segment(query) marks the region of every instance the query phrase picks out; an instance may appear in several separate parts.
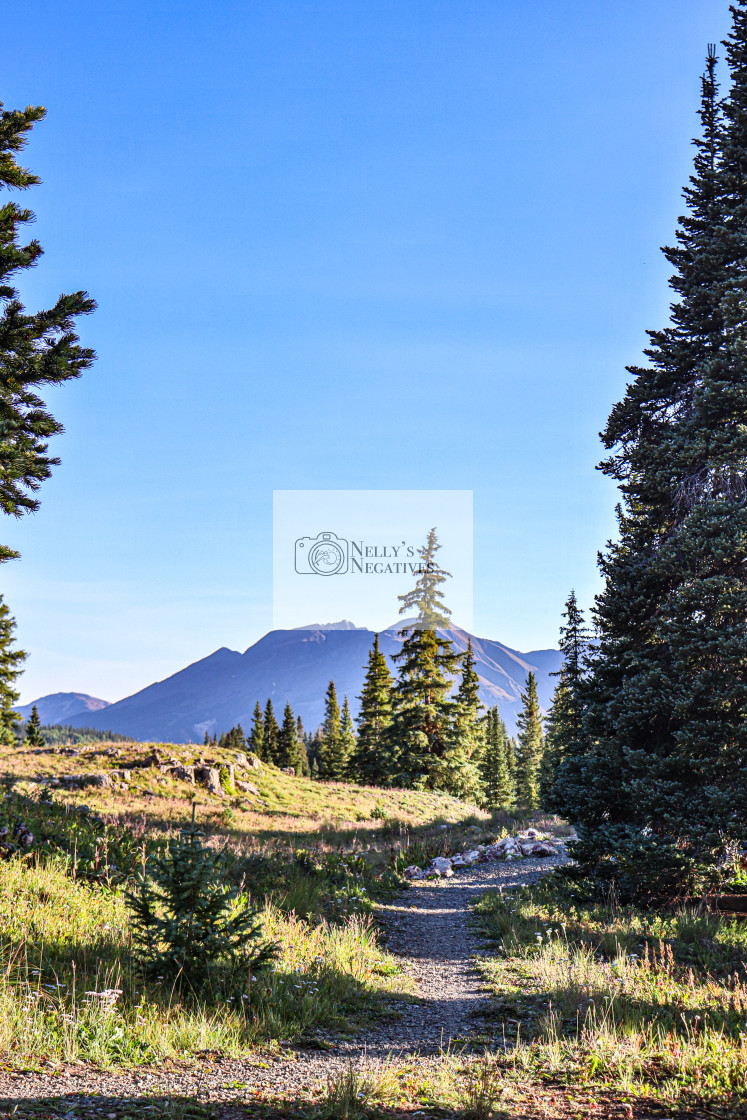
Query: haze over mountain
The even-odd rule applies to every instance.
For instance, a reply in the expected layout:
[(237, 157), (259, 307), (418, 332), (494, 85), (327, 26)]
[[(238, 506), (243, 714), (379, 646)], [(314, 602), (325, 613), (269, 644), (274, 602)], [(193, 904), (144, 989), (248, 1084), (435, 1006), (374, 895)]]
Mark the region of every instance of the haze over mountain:
[[(118, 732), (137, 739), (180, 742), (201, 741), (205, 733), (219, 733), (239, 723), (248, 731), (255, 703), (271, 697), (279, 718), (287, 700), (310, 730), (322, 721), (324, 695), (330, 679), (334, 679), (341, 702), (346, 693), (355, 714), (374, 634), (345, 622), (293, 630), (271, 631), (242, 654), (224, 647), (165, 679), (95, 712), (89, 708), (67, 713), (64, 722)], [(518, 653), (499, 642), (471, 636), (482, 701), (487, 707), (497, 704), (509, 728), (513, 731), (527, 672), (535, 671), (541, 705), (547, 708), (555, 683), (550, 674), (560, 667), (561, 654), (556, 649)], [(380, 634), (380, 649), (390, 657), (401, 648), (401, 622)], [(465, 651), (469, 635), (457, 627), (448, 632), (458, 653)]]
[[(43, 724), (69, 724), (71, 716), (81, 717), (86, 713), (96, 712), (108, 707), (110, 702), (86, 694), (75, 692), (60, 692), (45, 696), (31, 703), (19, 707), (14, 709), (20, 713), (23, 719), (29, 719), (33, 705), (37, 707), (40, 719)], [(76, 726), (81, 726), (81, 720), (77, 718)]]

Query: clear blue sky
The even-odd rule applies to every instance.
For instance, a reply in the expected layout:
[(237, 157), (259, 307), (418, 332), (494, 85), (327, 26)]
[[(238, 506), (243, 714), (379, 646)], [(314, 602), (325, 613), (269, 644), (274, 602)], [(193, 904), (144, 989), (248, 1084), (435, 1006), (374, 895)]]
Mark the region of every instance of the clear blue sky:
[(299, 488), (383, 488), (474, 489), (476, 631), (524, 650), (555, 644), (560, 612), (571, 585), (587, 605), (597, 587), (596, 552), (613, 529), (614, 488), (593, 469), (601, 454), (597, 435), (651, 329), (666, 318), (668, 268), (657, 247), (672, 238), (688, 173), (705, 48), (728, 31), (727, 0), (346, 0), (58, 2), (26, 0), (5, 45), (1, 95), (7, 107), (44, 103), (49, 118), (36, 129), (25, 160), (45, 181), (27, 196), (46, 255), (22, 288), (29, 306), (42, 306), (64, 290), (87, 288), (101, 306), (82, 331), (101, 356), (93, 370), (49, 398), (67, 430), (54, 444), (63, 464), (43, 489), (39, 514), (1, 526), (4, 540), (24, 556), (0, 574), (28, 660), (22, 699), (71, 688), (115, 700), (224, 645), (242, 650), (270, 627), (272, 490)]

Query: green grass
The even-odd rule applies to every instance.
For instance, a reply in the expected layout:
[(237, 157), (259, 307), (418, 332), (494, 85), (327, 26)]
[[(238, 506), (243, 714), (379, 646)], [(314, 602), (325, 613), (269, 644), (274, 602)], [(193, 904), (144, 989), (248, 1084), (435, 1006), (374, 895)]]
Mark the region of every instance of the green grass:
[(42, 1058), (63, 1061), (87, 1061), (103, 1066), (154, 1062), (214, 1050), (238, 1057), (256, 1046), (313, 1037), (317, 1031), (354, 1029), (366, 1015), (386, 1013), (384, 994), (401, 987), (398, 965), (379, 948), (370, 918), (354, 914), (339, 924), (311, 923), (268, 902), (263, 911), (266, 933), (280, 945), (278, 966), (220, 1005), (206, 1005), (177, 999), (169, 992), (144, 987), (131, 954), (128, 916), (120, 890), (80, 881), (72, 882), (60, 860), (34, 867), (13, 859), (0, 867), (0, 1051), (6, 1064), (25, 1067)]
[(515, 1086), (528, 1082), (589, 1086), (606, 1092), (657, 1099), (672, 1107), (707, 1106), (733, 1115), (747, 1103), (747, 925), (689, 911), (659, 915), (630, 908), (576, 904), (552, 882), (506, 894), (491, 893), (483, 897), (475, 910), (482, 929), (494, 946), (494, 955), (480, 960), (481, 969), (493, 992), (493, 1043), (499, 1044), (501, 1071)]

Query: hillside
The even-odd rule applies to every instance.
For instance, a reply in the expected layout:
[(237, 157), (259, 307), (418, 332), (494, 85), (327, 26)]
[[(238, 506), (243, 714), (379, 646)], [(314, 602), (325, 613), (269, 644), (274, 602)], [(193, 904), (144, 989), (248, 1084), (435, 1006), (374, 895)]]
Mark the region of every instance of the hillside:
[[(269, 763), (252, 766), (244, 755), (173, 743), (100, 743), (78, 748), (59, 746), (29, 750), (0, 745), (0, 769), (14, 779), (17, 790), (32, 793), (48, 789), (56, 800), (72, 806), (84, 804), (95, 813), (163, 827), (187, 822), (194, 801), (200, 821), (212, 828), (259, 842), (282, 839), (292, 843), (333, 835), (340, 840), (367, 831), (377, 834), (428, 825), (486, 818), (486, 814), (471, 805), (443, 793), (369, 787), (330, 782), (315, 782), (286, 774)], [(189, 768), (202, 765), (225, 770), (232, 765), (236, 785), (229, 789), (210, 789), (203, 781), (190, 781)]]
[[(289, 701), (308, 729), (316, 727), (322, 719), (324, 693), (331, 678), (335, 680), (339, 696), (347, 695), (355, 712), (373, 636), (368, 630), (319, 628), (312, 630), (271, 631), (242, 654), (224, 647), (167, 678), (97, 712), (87, 710), (67, 716), (67, 722), (118, 732), (137, 739), (176, 742), (202, 741), (204, 734), (224, 731), (238, 723), (248, 730), (255, 702), (271, 697), (277, 711)], [(550, 674), (559, 668), (560, 654), (556, 649), (520, 653), (499, 642), (472, 636), (482, 702), (488, 707), (497, 704), (512, 731), (520, 704), (520, 692), (531, 669), (537, 677), (540, 702), (547, 707), (555, 684)], [(393, 628), (380, 634), (381, 649), (390, 657), (402, 647), (399, 631)], [(469, 634), (457, 628), (449, 633), (458, 652), (465, 650)]]

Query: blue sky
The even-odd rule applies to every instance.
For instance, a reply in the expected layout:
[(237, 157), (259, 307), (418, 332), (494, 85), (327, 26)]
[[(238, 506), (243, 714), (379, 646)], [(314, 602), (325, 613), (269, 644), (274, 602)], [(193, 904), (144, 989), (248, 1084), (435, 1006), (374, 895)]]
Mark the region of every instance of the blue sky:
[(2, 588), (29, 656), (22, 699), (71, 688), (115, 700), (224, 645), (242, 650), (271, 626), (273, 489), (473, 489), (475, 532), (475, 630), (524, 650), (555, 644), (562, 603), (572, 585), (587, 605), (597, 588), (596, 551), (614, 530), (614, 488), (593, 469), (601, 454), (597, 435), (651, 329), (666, 319), (668, 268), (657, 247), (671, 240), (688, 173), (705, 48), (729, 29), (726, 0), (481, 0), (184, 2), (27, 2), (4, 57), (2, 95), (7, 107), (44, 103), (49, 118), (35, 130), (25, 160), (45, 181), (27, 196), (46, 255), (21, 288), (29, 307), (42, 306), (62, 291), (86, 287), (101, 305), (82, 333), (100, 355), (94, 370), (49, 397), (67, 432), (54, 442), (63, 463), (43, 489), (40, 513), (3, 526), (4, 542), (21, 549), (24, 559), (2, 570)]

